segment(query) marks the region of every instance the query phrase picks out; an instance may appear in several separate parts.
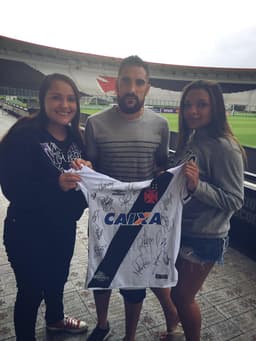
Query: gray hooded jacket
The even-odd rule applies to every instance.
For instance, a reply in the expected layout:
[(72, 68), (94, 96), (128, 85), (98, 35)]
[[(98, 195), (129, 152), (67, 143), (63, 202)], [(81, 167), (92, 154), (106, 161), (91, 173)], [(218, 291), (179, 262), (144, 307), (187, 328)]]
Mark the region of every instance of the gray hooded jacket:
[(230, 219), (234, 213), (242, 207), (244, 197), (243, 176), (243, 160), (241, 152), (238, 146), (234, 141), (227, 138), (210, 138), (206, 129), (201, 129), (196, 131), (190, 139), (186, 147), (181, 155), (176, 155), (173, 163), (178, 164), (193, 158), (199, 167), (200, 174), (199, 175), (200, 180), (191, 200), (184, 206), (182, 224), (182, 235), (186, 236), (204, 238), (221, 238), (226, 236), (230, 228)]

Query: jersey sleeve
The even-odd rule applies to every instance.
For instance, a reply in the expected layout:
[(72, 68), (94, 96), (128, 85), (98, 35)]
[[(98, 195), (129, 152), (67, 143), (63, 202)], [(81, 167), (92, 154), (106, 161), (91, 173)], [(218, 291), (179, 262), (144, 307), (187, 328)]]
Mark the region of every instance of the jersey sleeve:
[(72, 169), (71, 169), (67, 172), (77, 172), (81, 179), (78, 183), (78, 189), (80, 189), (83, 193), (85, 197), (87, 202), (89, 202), (89, 194), (95, 192), (102, 190), (104, 188), (111, 188), (115, 185), (113, 184), (121, 183), (121, 182), (108, 176), (101, 173), (99, 173), (86, 166), (83, 166), (82, 169), (76, 171)]

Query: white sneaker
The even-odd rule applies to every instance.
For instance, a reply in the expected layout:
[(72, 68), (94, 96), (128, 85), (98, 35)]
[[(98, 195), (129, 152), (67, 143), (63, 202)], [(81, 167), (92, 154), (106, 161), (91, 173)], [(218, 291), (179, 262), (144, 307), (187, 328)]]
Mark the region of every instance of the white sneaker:
[(59, 332), (78, 333), (82, 333), (88, 330), (88, 327), (85, 321), (80, 320), (75, 318), (70, 317), (65, 315), (63, 320), (55, 324), (51, 325), (47, 325), (47, 330), (54, 332)]

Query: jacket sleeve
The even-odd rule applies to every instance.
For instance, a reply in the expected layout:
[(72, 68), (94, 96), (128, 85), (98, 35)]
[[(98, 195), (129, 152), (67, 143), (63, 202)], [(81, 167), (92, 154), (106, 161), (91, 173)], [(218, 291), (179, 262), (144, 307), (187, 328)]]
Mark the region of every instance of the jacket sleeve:
[(0, 164), (1, 162), (1, 186), (4, 194), (8, 200), (15, 203), (19, 203), (19, 206), (30, 207), (38, 207), (38, 205), (47, 206), (51, 205), (52, 202), (56, 202), (63, 193), (58, 183), (59, 172), (57, 169), (52, 171), (53, 172), (46, 173), (39, 162), (40, 158), (45, 157), (42, 154), (39, 143), (36, 143), (34, 138), (26, 132), (25, 134), (20, 132), (10, 137), (4, 149), (1, 153)]
[(210, 169), (211, 177), (206, 181), (200, 180), (193, 196), (207, 204), (214, 207), (229, 211), (235, 211), (240, 209), (243, 205), (244, 193), (244, 187), (243, 183), (244, 179), (244, 168), (242, 155), (238, 147), (228, 147), (224, 146), (223, 148), (212, 152), (210, 163)]

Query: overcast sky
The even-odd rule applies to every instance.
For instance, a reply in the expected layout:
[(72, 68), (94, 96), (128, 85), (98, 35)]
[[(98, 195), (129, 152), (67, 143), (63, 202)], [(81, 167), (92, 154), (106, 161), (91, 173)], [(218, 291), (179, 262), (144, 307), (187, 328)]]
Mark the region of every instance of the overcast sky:
[(95, 54), (123, 58), (132, 54), (137, 54), (146, 61), (170, 64), (205, 66), (256, 68), (256, 0), (128, 0), (46, 0), (42, 1), (30, 0), (2, 1), (1, 6), (0, 34), (5, 36), (49, 46)]

